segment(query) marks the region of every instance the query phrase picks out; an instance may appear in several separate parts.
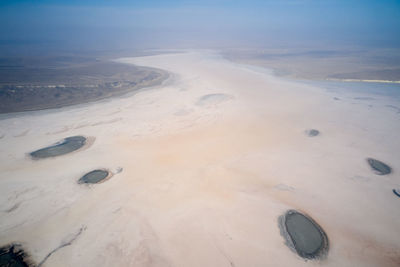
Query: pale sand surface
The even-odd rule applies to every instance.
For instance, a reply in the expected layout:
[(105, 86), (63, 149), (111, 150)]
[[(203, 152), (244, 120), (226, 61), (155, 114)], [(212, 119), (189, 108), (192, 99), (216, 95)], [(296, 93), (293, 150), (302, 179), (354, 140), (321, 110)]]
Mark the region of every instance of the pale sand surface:
[[(334, 101), (334, 94), (307, 85), (284, 81), (258, 69), (232, 63), (209, 51), (190, 51), (184, 53), (120, 59), (119, 61), (168, 70), (172, 76), (162, 86), (123, 97), (57, 110), (38, 111), (0, 117), (0, 210), (0, 246), (13, 242), (21, 243), (34, 261), (39, 263), (56, 248), (70, 242), (49, 256), (43, 266), (279, 266), (400, 266), (400, 202), (391, 189), (400, 187), (400, 138), (400, 115), (382, 103), (372, 108), (360, 101), (350, 100)], [(325, 230), (331, 246), (326, 259), (306, 262), (285, 245), (278, 226), (278, 217), (290, 209), (296, 209), (309, 215)], [(96, 141), (87, 149), (51, 159), (30, 160), (28, 153), (73, 135), (94, 136)], [(91, 185), (77, 184), (78, 179), (88, 171), (105, 168), (117, 174), (103, 183)], [(379, 159), (392, 167), (394, 173), (384, 176), (375, 175), (366, 162), (367, 156)], [(312, 127), (322, 133), (312, 139), (304, 133)], [(121, 174), (114, 171), (121, 167)]]

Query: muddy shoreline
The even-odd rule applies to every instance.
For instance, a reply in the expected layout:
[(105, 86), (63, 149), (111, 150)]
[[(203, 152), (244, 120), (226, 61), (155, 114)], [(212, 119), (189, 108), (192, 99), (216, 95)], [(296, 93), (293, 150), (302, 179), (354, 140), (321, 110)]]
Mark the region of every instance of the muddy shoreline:
[(0, 78), (2, 78), (0, 85), (0, 113), (4, 114), (28, 111), (33, 111), (58, 108), (91, 102), (93, 102), (134, 92), (146, 87), (150, 87), (159, 85), (169, 77), (168, 73), (160, 69), (136, 66), (110, 61), (104, 62), (91, 62), (83, 64), (74, 65), (70, 62), (68, 68), (54, 68), (46, 66), (25, 66), (18, 69), (7, 67), (0, 69)]

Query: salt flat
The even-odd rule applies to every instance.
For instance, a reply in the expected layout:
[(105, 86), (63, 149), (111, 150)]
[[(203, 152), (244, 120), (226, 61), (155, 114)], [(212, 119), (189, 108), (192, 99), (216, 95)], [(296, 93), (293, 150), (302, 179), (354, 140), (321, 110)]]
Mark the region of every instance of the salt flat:
[[(400, 187), (400, 142), (398, 136), (400, 129), (400, 115), (385, 105), (400, 104), (381, 101), (371, 107), (360, 100), (333, 99), (339, 96), (312, 86), (284, 80), (273, 76), (266, 70), (230, 62), (211, 51), (187, 51), (183, 53), (118, 59), (119, 62), (159, 68), (170, 72), (170, 77), (163, 85), (122, 97), (53, 110), (28, 112), (15, 115), (0, 115), (0, 246), (12, 243), (20, 243), (33, 262), (47, 266), (333, 266), (398, 266), (400, 262), (400, 214), (398, 210), (400, 200), (391, 190)], [(310, 215), (325, 231), (329, 239), (329, 251), (324, 259), (305, 261), (287, 247), (278, 227), (278, 217), (291, 208)], [(32, 160), (27, 154), (68, 137), (77, 135), (89, 136), (95, 141), (86, 149), (50, 159)], [(115, 175), (101, 184), (78, 184), (78, 180), (86, 173), (101, 168), (109, 169)], [(366, 161), (370, 156), (390, 165), (394, 172), (384, 176), (375, 175)], [(318, 129), (319, 135), (310, 137), (305, 132), (310, 129)]]

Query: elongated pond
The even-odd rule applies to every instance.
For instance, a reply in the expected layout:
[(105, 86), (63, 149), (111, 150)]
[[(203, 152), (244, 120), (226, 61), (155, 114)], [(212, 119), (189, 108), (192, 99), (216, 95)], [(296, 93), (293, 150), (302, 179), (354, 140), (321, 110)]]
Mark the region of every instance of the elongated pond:
[(77, 150), (81, 148), (86, 144), (87, 140), (87, 138), (83, 136), (71, 136), (73, 137), (68, 137), (61, 141), (57, 143), (52, 145), (35, 151), (30, 153), (31, 157), (35, 159), (41, 159), (59, 156), (67, 154)]

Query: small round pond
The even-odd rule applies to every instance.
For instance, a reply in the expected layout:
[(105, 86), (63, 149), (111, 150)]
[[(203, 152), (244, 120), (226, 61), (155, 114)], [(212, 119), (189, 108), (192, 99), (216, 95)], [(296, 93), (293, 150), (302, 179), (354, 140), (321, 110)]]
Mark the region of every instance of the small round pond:
[(105, 169), (97, 169), (87, 173), (78, 180), (78, 183), (81, 184), (95, 184), (103, 182), (108, 179), (112, 176), (112, 173)]
[(311, 218), (295, 210), (289, 210), (279, 218), (279, 225), (282, 235), (285, 239), (287, 245), (301, 257), (307, 259), (313, 259), (320, 258), (325, 255), (328, 249), (328, 239), (326, 234), (322, 228)]
[(378, 160), (371, 158), (367, 158), (367, 161), (370, 166), (375, 173), (379, 175), (383, 175), (390, 174), (392, 171), (391, 167), (384, 163)]
[(315, 129), (309, 129), (305, 131), (306, 135), (308, 135), (310, 137), (314, 137), (320, 134), (319, 130)]

